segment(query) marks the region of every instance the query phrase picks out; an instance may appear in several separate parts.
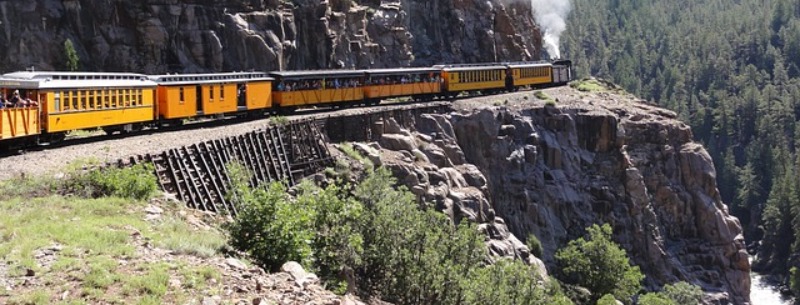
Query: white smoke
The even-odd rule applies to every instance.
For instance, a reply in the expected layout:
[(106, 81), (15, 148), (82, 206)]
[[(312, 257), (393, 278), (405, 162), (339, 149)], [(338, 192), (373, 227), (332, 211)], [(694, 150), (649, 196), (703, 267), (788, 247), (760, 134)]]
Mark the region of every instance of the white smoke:
[(571, 4), (569, 0), (530, 0), (534, 18), (544, 31), (544, 46), (547, 50), (551, 58), (560, 58), (560, 39), (561, 35), (566, 28), (566, 19), (571, 9)]

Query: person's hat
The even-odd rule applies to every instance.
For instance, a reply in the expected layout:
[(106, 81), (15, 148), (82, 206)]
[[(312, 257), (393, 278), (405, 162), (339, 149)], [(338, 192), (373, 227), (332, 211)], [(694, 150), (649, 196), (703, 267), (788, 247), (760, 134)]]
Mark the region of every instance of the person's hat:
[(15, 90), (14, 93), (15, 95), (19, 95), (19, 90)]

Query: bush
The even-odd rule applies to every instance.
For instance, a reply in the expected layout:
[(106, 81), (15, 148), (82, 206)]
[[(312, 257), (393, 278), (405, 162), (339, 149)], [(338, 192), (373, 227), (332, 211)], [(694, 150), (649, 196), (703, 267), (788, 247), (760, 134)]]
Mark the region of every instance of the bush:
[(154, 173), (153, 164), (140, 164), (130, 167), (123, 168), (111, 167), (87, 171), (74, 170), (64, 184), (65, 191), (68, 191), (80, 195), (94, 198), (108, 196), (141, 200), (145, 200), (151, 197), (158, 190), (157, 178)]
[(528, 265), (516, 260), (512, 261), (504, 259), (492, 265), (473, 269), (466, 283), (466, 304), (572, 304), (572, 302), (560, 292), (560, 288), (552, 281), (544, 284), (535, 267)]
[(553, 100), (549, 95), (542, 91), (538, 90), (533, 93), (536, 98), (540, 100), (548, 101), (553, 102)]
[(599, 305), (617, 305), (617, 301), (612, 294), (606, 294), (598, 300), (596, 304)]
[(542, 258), (543, 256), (543, 247), (540, 240), (533, 234), (529, 234), (526, 241), (526, 244), (530, 250), (532, 254), (538, 258)]
[(792, 267), (790, 270), (790, 288), (792, 292), (795, 296), (800, 296), (800, 270), (796, 267)]
[(675, 305), (682, 304), (689, 305), (693, 303), (677, 303), (672, 300), (666, 296), (660, 293), (648, 293), (643, 295), (639, 298), (638, 305)]
[[(306, 182), (297, 187), (294, 200), (286, 195), (286, 188), (279, 184), (273, 184), (267, 189), (250, 189), (239, 184), (234, 195), (240, 204), (236, 221), (228, 227), (231, 243), (234, 247), (247, 253), (260, 265), (274, 270), (288, 260), (300, 261), (308, 268), (316, 271), (326, 284), (341, 292), (347, 287), (365, 298), (375, 297), (397, 304), (484, 304), (488, 301), (507, 300), (509, 304), (571, 304), (556, 285), (542, 283), (534, 267), (518, 262), (502, 261), (495, 265), (483, 266), (487, 251), (483, 242), (485, 237), (468, 220), (455, 225), (441, 212), (422, 208), (408, 190), (392, 188), (396, 181), (385, 168), (369, 172), (364, 180), (355, 187), (331, 185), (323, 189)], [(342, 278), (342, 274), (352, 275), (356, 278)]]
[(246, 252), (255, 262), (264, 267), (274, 271), (279, 269), (281, 265), (288, 261), (296, 261), (308, 265), (312, 251), (311, 242), (313, 235), (312, 229), (314, 216), (307, 207), (291, 202), (286, 192), (287, 188), (278, 182), (274, 182), (266, 188), (249, 189), (240, 185), (235, 188), (239, 207), (235, 221), (226, 227), (230, 237), (231, 246)]
[(570, 241), (568, 245), (556, 253), (555, 257), (561, 268), (562, 277), (565, 282), (581, 286), (590, 290), (593, 295), (592, 300), (596, 301), (605, 294), (611, 294), (617, 299), (629, 304), (633, 295), (641, 289), (640, 283), (644, 277), (637, 266), (631, 266), (625, 251), (611, 240), (612, 229), (607, 223), (602, 226), (594, 225), (586, 229), (589, 235), (587, 239), (581, 238)]
[(690, 284), (682, 281), (677, 283), (665, 286), (663, 294), (669, 299), (673, 301), (676, 304), (697, 304), (701, 302), (703, 295), (702, 289), (698, 286)]
[(399, 190), (392, 188), (396, 180), (390, 176), (388, 170), (381, 168), (368, 176), (354, 191), (355, 197), (365, 205), (366, 215), (363, 234), (364, 240), (364, 263), (356, 271), (359, 281), (360, 291), (370, 294), (374, 292), (383, 300), (398, 304), (455, 304), (464, 294), (461, 284), (469, 273), (469, 269), (482, 263), (486, 250), (482, 243), (483, 238), (474, 227), (465, 223), (455, 227), (444, 214), (436, 211), (420, 209), (412, 194), (403, 188)]

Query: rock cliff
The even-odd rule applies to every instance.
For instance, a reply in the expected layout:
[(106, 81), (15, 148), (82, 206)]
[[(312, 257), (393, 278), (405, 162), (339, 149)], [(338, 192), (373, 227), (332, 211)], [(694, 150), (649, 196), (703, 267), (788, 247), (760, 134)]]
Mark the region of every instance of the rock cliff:
[[(729, 213), (718, 192), (713, 163), (705, 149), (693, 141), (690, 128), (669, 111), (647, 105), (626, 94), (608, 92), (584, 93), (566, 87), (547, 91), (558, 100), (558, 106), (547, 106), (529, 93), (510, 94), (454, 104), (458, 111), (448, 114), (425, 114), (401, 125), (391, 118), (377, 122), (372, 128), (378, 140), (371, 144), (356, 144), (357, 148), (376, 163), (386, 166), (416, 195), (437, 207), (456, 220), (467, 219), (478, 223), (487, 236), (487, 245), (493, 255), (515, 257), (557, 269), (552, 255), (570, 240), (582, 236), (585, 228), (595, 223), (610, 223), (614, 230), (614, 240), (623, 246), (647, 276), (644, 285), (650, 289), (658, 289), (665, 284), (684, 280), (701, 286), (706, 293), (706, 304), (745, 304), (749, 302), (750, 268), (739, 221)], [(534, 258), (521, 240), (530, 234), (541, 240), (544, 249), (542, 257)]]
[(225, 0), (217, 1), (195, 0), (180, 1), (176, 0), (34, 0), (30, 1), (0, 1), (0, 43), (1, 71), (11, 71), (33, 67), (40, 70), (63, 70), (66, 66), (64, 42), (68, 39), (72, 41), (80, 58), (80, 69), (87, 71), (127, 71), (153, 74), (169, 72), (212, 72), (216, 71), (387, 67), (501, 60), (518, 60), (538, 58), (541, 36), (532, 18), (530, 5), (520, 2), (509, 4), (502, 0), (360, 0)]

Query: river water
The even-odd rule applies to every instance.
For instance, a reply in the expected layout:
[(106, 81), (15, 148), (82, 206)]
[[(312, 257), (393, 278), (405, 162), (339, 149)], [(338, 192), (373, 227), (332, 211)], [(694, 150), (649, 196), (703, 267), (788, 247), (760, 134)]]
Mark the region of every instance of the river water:
[[(776, 286), (770, 284), (764, 276), (755, 272), (751, 272), (751, 305), (793, 305), (792, 300), (784, 297), (779, 291)], [(751, 261), (752, 263), (752, 256)]]

